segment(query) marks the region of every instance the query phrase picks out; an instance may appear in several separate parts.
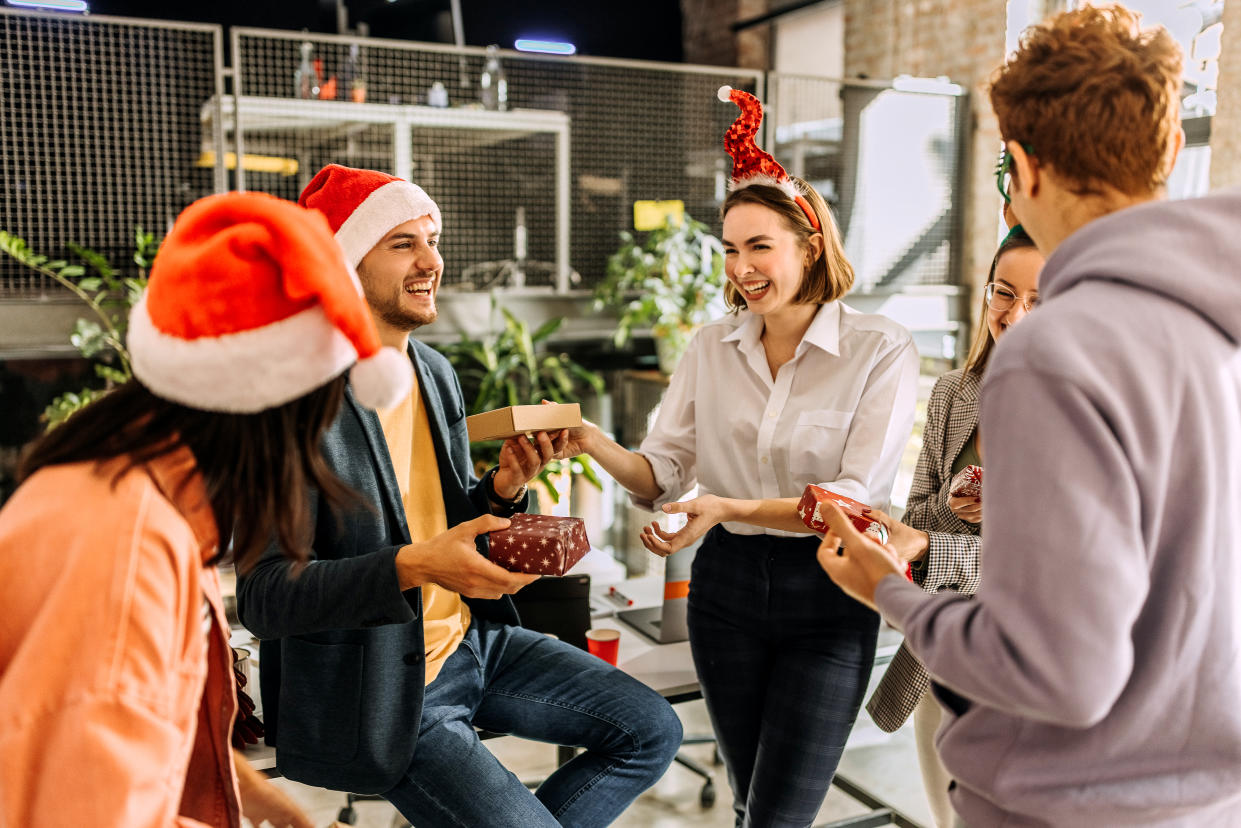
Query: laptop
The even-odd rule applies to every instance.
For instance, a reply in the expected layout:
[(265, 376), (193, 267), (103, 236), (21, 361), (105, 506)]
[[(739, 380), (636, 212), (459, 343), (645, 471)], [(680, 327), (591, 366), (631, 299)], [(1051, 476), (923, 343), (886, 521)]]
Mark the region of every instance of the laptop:
[(657, 643), (666, 644), (688, 640), (687, 615), (687, 598), (689, 590), (691, 564), (700, 543), (696, 543), (665, 559), (664, 587), (663, 602), (658, 606), (616, 612), (618, 617)]

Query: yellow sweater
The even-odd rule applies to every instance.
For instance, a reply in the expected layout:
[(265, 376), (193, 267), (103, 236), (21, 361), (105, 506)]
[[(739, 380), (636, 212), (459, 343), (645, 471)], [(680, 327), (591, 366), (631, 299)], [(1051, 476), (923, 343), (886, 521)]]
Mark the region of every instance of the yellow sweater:
[[(391, 410), (378, 412), (401, 494), (412, 543), (427, 540), (447, 530), (446, 513), (429, 419), (417, 384), (409, 396)], [(428, 685), (435, 679), (447, 658), (455, 651), (462, 640), (471, 618), (469, 608), (458, 594), (435, 584), (425, 584), (422, 588), (426, 665), (425, 681)]]

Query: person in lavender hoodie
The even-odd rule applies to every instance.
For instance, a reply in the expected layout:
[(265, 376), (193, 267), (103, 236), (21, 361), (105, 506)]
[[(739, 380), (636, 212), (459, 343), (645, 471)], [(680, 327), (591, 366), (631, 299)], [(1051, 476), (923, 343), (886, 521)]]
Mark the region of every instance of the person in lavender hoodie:
[(955, 781), (952, 802), (963, 823), (975, 828), (1045, 826), (1233, 826), (1241, 824), (1241, 275), (1241, 192), (1232, 190), (1189, 201), (1162, 202), (1163, 188), (1184, 138), (1177, 124), (1182, 54), (1166, 30), (1140, 28), (1138, 16), (1120, 7), (1084, 8), (1063, 14), (1026, 31), (1019, 48), (994, 77), (990, 95), (1011, 162), (1012, 205), (1019, 220), (1048, 258), (1040, 279), (1041, 308), (1000, 342), (982, 386), (981, 430), (986, 465), (981, 584), (975, 600), (948, 593), (927, 594), (900, 576), (895, 554), (858, 533), (835, 511), (818, 560), (842, 588), (902, 630), (910, 647), (933, 675), (935, 694), (947, 710), (936, 743)]

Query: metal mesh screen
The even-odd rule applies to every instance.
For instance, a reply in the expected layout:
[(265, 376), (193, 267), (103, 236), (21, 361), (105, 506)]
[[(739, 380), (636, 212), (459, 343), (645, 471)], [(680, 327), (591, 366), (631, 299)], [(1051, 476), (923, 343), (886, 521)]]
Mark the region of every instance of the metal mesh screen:
[[(199, 116), (203, 102), (217, 95), (222, 44), (219, 27), (160, 23), (116, 18), (33, 14), (0, 9), (0, 228), (25, 238), (34, 250), (58, 257), (72, 241), (102, 252), (114, 265), (123, 265), (132, 258), (134, 229), (138, 225), (162, 235), (185, 204), (218, 188), (212, 167), (199, 167)], [(60, 290), (55, 284), (5, 258), (0, 259), (0, 298), (38, 297)]]
[[(842, 231), (847, 254), (856, 271), (858, 292), (893, 292), (910, 285), (951, 285), (959, 279), (956, 263), (962, 226), (962, 117), (966, 109), (966, 95), (952, 84), (921, 80), (892, 86), (769, 73), (768, 133), (773, 155), (792, 173), (806, 179), (830, 202)], [(909, 88), (916, 84), (926, 91)]]
[[(548, 58), (500, 51), (501, 65), (507, 81), (507, 111), (488, 111), (481, 106), (479, 80), (485, 64), (485, 51), (376, 40), (249, 30), (235, 30), (233, 46), (241, 93), (241, 134), (244, 186), (293, 198), (323, 164), (334, 162), (389, 171), (420, 184), (439, 203), (444, 217), (445, 285), (467, 290), (497, 287), (591, 288), (602, 278), (607, 257), (618, 247), (618, 231), (631, 227), (634, 200), (683, 199), (690, 215), (713, 221), (728, 170), (720, 141), (736, 110), (717, 101), (715, 91), (722, 83), (758, 92), (761, 73), (609, 60)], [(321, 99), (306, 101), (298, 72), (305, 56), (311, 63)], [(436, 83), (441, 84), (449, 106), (433, 107)], [(229, 115), (225, 116), (226, 132), (235, 132)]]

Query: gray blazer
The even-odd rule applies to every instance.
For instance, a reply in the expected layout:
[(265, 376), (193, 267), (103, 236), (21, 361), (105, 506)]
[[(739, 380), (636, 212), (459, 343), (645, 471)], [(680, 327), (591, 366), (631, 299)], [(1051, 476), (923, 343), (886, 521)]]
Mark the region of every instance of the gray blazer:
[[(238, 578), (238, 610), (242, 623), (261, 639), (261, 687), (268, 742), (277, 746), (277, 767), (284, 776), (307, 784), (359, 793), (381, 793), (393, 787), (412, 761), (418, 735), (424, 689), (425, 653), (420, 589), (399, 590), (394, 560), (399, 549), (411, 541), (400, 494), (377, 414), (357, 403), (349, 390), (339, 415), (323, 439), (323, 455), (334, 472), (362, 496), (363, 503), (337, 514), (320, 506), (316, 493), (308, 504), (314, 527), (308, 565), (298, 575), (273, 544), (252, 571)], [(473, 475), (460, 384), (447, 360), (428, 346), (413, 341), (409, 350), (430, 420), (449, 527), (491, 511), (486, 485)], [(494, 601), (467, 600), (474, 615), (508, 623), (519, 623), (510, 598)], [(485, 552), (485, 536), (480, 539), (480, 552)]]
[[(980, 546), (979, 525), (962, 521), (951, 512), (947, 504), (953, 464), (978, 425), (980, 377), (958, 368), (944, 375), (936, 382), (928, 402), (922, 447), (919, 455), (903, 522), (928, 533), (929, 546), (926, 558), (912, 569), (915, 582), (928, 592), (951, 590), (965, 594), (976, 593), (979, 580)], [(930, 675), (903, 642), (865, 708), (879, 727), (888, 732), (896, 731), (909, 717), (930, 685)]]

